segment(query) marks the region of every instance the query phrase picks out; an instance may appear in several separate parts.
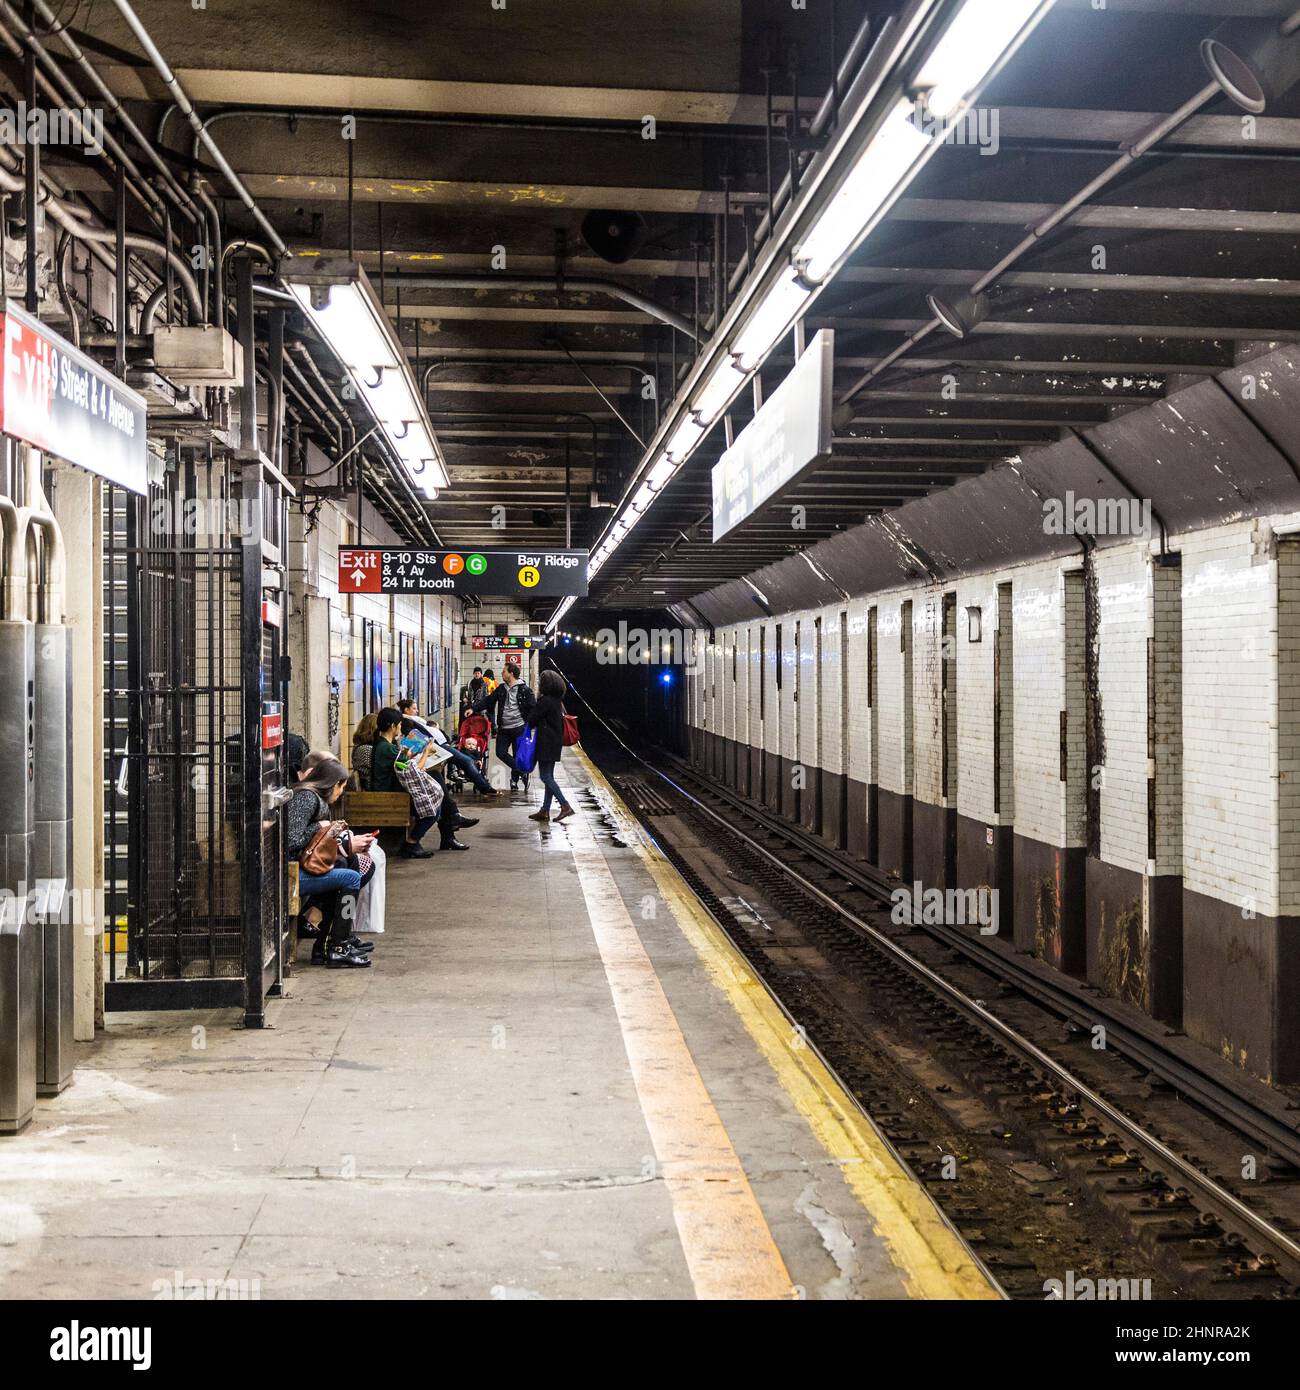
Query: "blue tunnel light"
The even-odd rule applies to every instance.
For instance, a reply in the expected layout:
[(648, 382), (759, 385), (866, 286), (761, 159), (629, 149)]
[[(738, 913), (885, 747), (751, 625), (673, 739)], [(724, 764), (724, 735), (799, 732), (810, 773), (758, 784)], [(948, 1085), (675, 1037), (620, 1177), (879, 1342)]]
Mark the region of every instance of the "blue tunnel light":
[(664, 685), (671, 685), (673, 678), (672, 672), (666, 671), (661, 674), (661, 680)]

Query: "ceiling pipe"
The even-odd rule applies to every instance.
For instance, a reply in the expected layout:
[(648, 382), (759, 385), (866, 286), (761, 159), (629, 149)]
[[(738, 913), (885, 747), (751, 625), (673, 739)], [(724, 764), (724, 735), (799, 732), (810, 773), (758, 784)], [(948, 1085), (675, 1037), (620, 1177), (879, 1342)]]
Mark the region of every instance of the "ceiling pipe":
[(636, 291), (615, 281), (596, 278), (565, 278), (562, 285), (544, 276), (513, 276), (488, 272), (476, 274), (434, 275), (393, 272), (386, 277), (388, 282), (409, 289), (444, 289), (473, 290), (488, 289), (600, 294), (620, 300), (694, 339), (702, 341), (693, 324), (683, 316), (659, 304)]
[(45, 0), (34, 0), (36, 13), (47, 26), (48, 32), (56, 36), (71, 58), (94, 86), (100, 98), (152, 163), (175, 198), (196, 218), (201, 218), (200, 210), (119, 100), (100, 76), (73, 38), (67, 24), (61, 24)]
[[(1163, 139), (1183, 124), (1203, 106), (1221, 94), (1217, 82), (1210, 82), (1173, 112), (1154, 123), (1147, 132), (1123, 150), (1115, 160), (1070, 198), (1033, 226), (1025, 237), (968, 289), (967, 294), (974, 301), (1044, 238)], [(945, 325), (940, 317), (935, 316), (862, 375), (838, 397), (836, 410), (837, 428), (846, 421), (846, 413), (851, 403), (870, 383), (934, 332)]]
[(212, 137), (208, 133), (183, 88), (133, 9), (127, 0), (113, 0), (115, 7), (129, 26), (171, 95), (177, 107), (186, 118), (220, 170), (230, 183), (240, 200), (265, 233), (268, 241), (279, 255), (287, 256), (291, 254), (277, 231), (259, 207)]
[[(73, 236), (93, 247), (117, 243), (115, 232), (93, 228), (81, 222), (75, 209), (69, 208), (42, 171), (42, 204), (56, 222)], [(157, 239), (136, 234), (128, 234), (124, 241), (128, 248), (162, 257), (171, 263), (173, 271), (185, 292), (194, 313), (201, 322), (204, 317), (202, 300), (197, 285), (185, 260)], [(23, 193), (25, 181), (12, 170), (13, 157), (0, 148), (0, 188), (9, 193)]]

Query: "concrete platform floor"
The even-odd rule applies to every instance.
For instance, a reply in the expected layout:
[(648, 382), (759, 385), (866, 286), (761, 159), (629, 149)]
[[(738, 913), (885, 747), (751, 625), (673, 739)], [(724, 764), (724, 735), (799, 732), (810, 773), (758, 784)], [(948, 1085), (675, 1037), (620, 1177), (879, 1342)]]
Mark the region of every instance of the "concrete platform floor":
[(267, 1298), (595, 1298), (988, 1296), (988, 1289), (918, 1187), (894, 1170), (837, 1099), (736, 956), (719, 947), (673, 873), (625, 819), (609, 788), (578, 758), (566, 757), (561, 773), (582, 813), (566, 825), (538, 828), (522, 798), (482, 810), (469, 853), (390, 863), (387, 922), (370, 971), (331, 972), (301, 964), (264, 1031), (243, 1031), (233, 1013), (118, 1015), (82, 1057), (72, 1088), (39, 1108), (26, 1134), (0, 1142), (0, 1296), (148, 1298), (183, 1289)]

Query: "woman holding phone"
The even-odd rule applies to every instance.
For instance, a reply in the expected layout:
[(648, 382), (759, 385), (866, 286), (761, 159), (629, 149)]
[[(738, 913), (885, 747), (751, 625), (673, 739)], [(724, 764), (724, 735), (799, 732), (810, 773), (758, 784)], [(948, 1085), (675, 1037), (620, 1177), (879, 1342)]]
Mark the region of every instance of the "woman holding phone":
[[(351, 836), (345, 821), (331, 819), (330, 808), (342, 794), (350, 774), (339, 760), (328, 755), (303, 771), (286, 808), (286, 837), (288, 852), (300, 861), (299, 896), (320, 898), (322, 911), (321, 936), (314, 947), (312, 959), (331, 968), (364, 968), (370, 966), (368, 951), (374, 948), (354, 937), (358, 896), (374, 875), (374, 865), (368, 859), (363, 868), (360, 856), (371, 849), (370, 836)], [(332, 868), (322, 867), (333, 842)], [(315, 867), (300, 866), (304, 855), (309, 855)]]
[[(386, 855), (379, 841), (379, 830), (362, 835), (352, 834), (352, 844), (357, 853), (359, 871), (364, 876), (368, 865), (373, 866), (373, 873), (361, 891), (357, 906), (356, 933), (381, 934), (384, 930), (386, 894)], [(306, 775), (315, 767), (333, 756), (329, 751), (312, 751), (304, 757), (299, 778)], [(304, 915), (313, 927), (318, 926), (324, 915), (319, 908), (310, 908)], [(364, 950), (373, 949), (372, 943), (359, 943)], [(375, 716), (366, 716), (375, 724)], [(367, 754), (373, 750), (367, 745)]]

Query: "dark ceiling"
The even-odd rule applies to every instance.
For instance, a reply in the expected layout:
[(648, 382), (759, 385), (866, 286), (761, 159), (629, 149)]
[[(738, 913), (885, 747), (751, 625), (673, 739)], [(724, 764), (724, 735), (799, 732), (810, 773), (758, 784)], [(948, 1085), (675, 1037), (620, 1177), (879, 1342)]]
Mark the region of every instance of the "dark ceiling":
[[(657, 422), (642, 382), (649, 374), (664, 405), (691, 360), (691, 336), (607, 291), (556, 287), (581, 278), (612, 281), (708, 333), (717, 259), (737, 264), (768, 189), (765, 81), (775, 94), (774, 178), (816, 148), (787, 138), (795, 88), (807, 114), (827, 90), (834, 61), (864, 17), (891, 14), (891, 2), (706, 0), (509, 0), (504, 11), (478, 4), (368, 4), (214, 0), (202, 11), (173, 0), (140, 0), (135, 9), (205, 117), (226, 155), (291, 248), (299, 254), (357, 254), (382, 284), (449, 459), (452, 484), (429, 508), (446, 544), (564, 544), (567, 456), (573, 545), (594, 541), (612, 514), (588, 501), (616, 502)], [(1094, 425), (1296, 335), (1300, 302), (1300, 93), (1246, 138), (1237, 108), (1216, 100), (1015, 266), (993, 290), (990, 316), (967, 341), (934, 335), (857, 394), (829, 462), (718, 545), (711, 544), (709, 470), (722, 448), (720, 426), (599, 575), (592, 595), (631, 607), (687, 597), (1082, 426)], [(806, 328), (834, 328), (840, 394), (927, 319), (926, 290), (971, 283), (1022, 237), (1028, 225), (1085, 185), (1123, 145), (1206, 83), (1197, 44), (1223, 15), (1285, 16), (1284, 0), (1062, 0), (981, 101), (999, 114), (999, 154), (945, 147), (814, 309)], [(61, 15), (147, 131), (156, 131), (169, 103), (132, 36), (110, 5), (65, 5)], [(611, 265), (583, 243), (582, 220), (595, 208), (642, 215), (645, 241), (626, 264)], [(254, 227), (174, 114), (164, 128), (170, 161), (207, 177), (233, 232)], [(526, 279), (513, 288), (428, 283), (491, 273)], [(341, 138), (341, 114), (357, 114), (349, 220), (348, 143)], [(792, 363), (791, 351), (774, 353), (763, 373), (769, 390)], [(792, 531), (787, 503), (806, 507), (806, 530)], [(105, 194), (88, 166), (80, 181), (92, 198)], [(747, 393), (732, 414), (736, 430), (748, 419)]]

